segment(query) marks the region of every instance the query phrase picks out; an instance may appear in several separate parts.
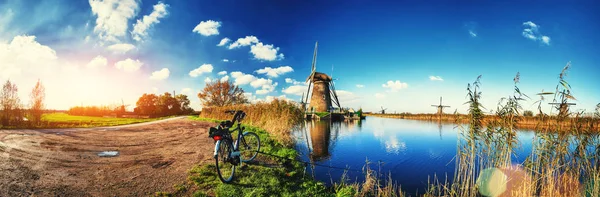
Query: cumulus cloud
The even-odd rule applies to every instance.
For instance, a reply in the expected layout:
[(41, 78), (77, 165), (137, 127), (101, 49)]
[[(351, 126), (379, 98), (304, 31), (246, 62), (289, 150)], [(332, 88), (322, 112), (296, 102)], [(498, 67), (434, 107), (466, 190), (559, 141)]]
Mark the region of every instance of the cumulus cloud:
[(356, 95), (352, 92), (343, 90), (336, 90), (336, 93), (340, 102), (340, 103), (344, 104), (353, 103), (360, 100), (360, 97)]
[(0, 42), (0, 77), (5, 79), (15, 75), (20, 75), (23, 70), (38, 69), (49, 61), (57, 60), (56, 52), (51, 48), (37, 42), (35, 36), (15, 36), (10, 43), (5, 44), (4, 42)]
[(432, 81), (444, 81), (442, 80), (444, 79), (439, 76), (429, 76), (429, 79)]
[(378, 100), (379, 99), (385, 98), (385, 95), (381, 93), (376, 93), (375, 96)]
[(266, 94), (274, 91), (276, 86), (279, 84), (276, 82), (274, 82), (270, 79), (258, 78), (250, 83), (251, 86), (255, 88), (261, 88), (255, 92), (257, 93), (255, 94)]
[(227, 73), (227, 71), (222, 71), (218, 72), (218, 75), (226, 75)]
[(245, 74), (241, 72), (237, 71), (233, 72), (230, 73), (231, 77), (235, 79), (234, 81), (234, 85), (243, 85), (248, 84), (257, 79), (255, 76), (249, 74)]
[(289, 66), (281, 66), (277, 68), (266, 67), (255, 71), (256, 72), (259, 74), (265, 74), (268, 76), (276, 78), (277, 77), (286, 73), (294, 71), (293, 70), (293, 68)]
[(107, 64), (107, 58), (104, 57), (100, 55), (99, 55), (94, 58), (86, 65), (88, 68), (92, 68), (105, 67)]
[(134, 0), (90, 0), (89, 2), (93, 15), (97, 16), (96, 22), (96, 26), (94, 27), (94, 31), (98, 36), (101, 39), (105, 41), (118, 42), (118, 39), (126, 35), (128, 26), (128, 20), (135, 16), (136, 13), (139, 8), (138, 1)]
[(229, 62), (229, 59), (224, 59), (221, 61), (225, 62)]
[(226, 75), (224, 76), (220, 79), (221, 82), (225, 82), (229, 80), (229, 76)]
[(361, 84), (356, 84), (356, 87), (359, 88), (363, 88), (365, 86)]
[(204, 73), (209, 73), (213, 71), (213, 66), (210, 64), (204, 64), (199, 67), (189, 72), (189, 76), (193, 77), (197, 77), (203, 74)]
[(296, 85), (307, 85), (307, 83), (298, 81), (294, 80), (296, 79), (287, 78), (286, 77), (285, 82), (288, 83)]
[(236, 41), (229, 45), (228, 49), (232, 49), (244, 46), (248, 46), (252, 44), (258, 43), (259, 41), (257, 37), (253, 36), (245, 36), (247, 37), (237, 39)]
[(389, 80), (386, 84), (382, 84), (382, 87), (387, 88), (389, 88), (389, 92), (396, 92), (400, 90), (408, 87), (408, 84), (406, 83), (400, 82), (399, 80), (393, 81)]
[(201, 21), (192, 31), (200, 34), (204, 36), (219, 35), (219, 33), (218, 29), (221, 25), (221, 22), (210, 20), (206, 21)]
[(157, 80), (162, 80), (167, 79), (170, 73), (169, 69), (168, 68), (164, 68), (158, 71), (155, 71), (151, 74), (150, 79)]
[(308, 86), (302, 85), (292, 85), (294, 86), (289, 86), (289, 87), (282, 90), (283, 93), (292, 95), (296, 95), (300, 96), (306, 93), (308, 89)]
[(125, 43), (120, 43), (118, 44), (114, 44), (107, 47), (107, 50), (111, 51), (115, 53), (120, 53), (122, 54), (134, 49), (135, 49), (135, 46), (131, 44)]
[(142, 39), (145, 39), (148, 35), (147, 31), (152, 25), (160, 23), (159, 19), (160, 19), (164, 17), (168, 14), (167, 11), (167, 7), (169, 6), (161, 2), (159, 2), (159, 3), (153, 6), (153, 10), (150, 15), (146, 15), (140, 20), (138, 19), (136, 24), (134, 24), (133, 29), (131, 33), (134, 40), (138, 41), (142, 41)]
[(280, 53), (278, 55), (279, 47), (274, 47), (273, 45), (269, 45), (269, 44), (265, 45), (264, 46), (262, 42), (260, 42), (256, 44), (251, 46), (251, 51), (250, 51), (254, 56), (254, 58), (261, 60), (271, 61), (284, 59), (284, 54)]
[(528, 21), (523, 23), (523, 26), (525, 26), (525, 28), (522, 33), (522, 35), (526, 38), (534, 41), (538, 41), (544, 44), (549, 45), (550, 45), (550, 37), (541, 34), (539, 30), (540, 26), (536, 24), (531, 21)]
[(181, 90), (183, 95), (184, 94), (192, 93), (192, 89), (190, 88), (184, 88)]
[(127, 72), (133, 72), (139, 70), (140, 68), (143, 64), (141, 61), (137, 60), (133, 60), (129, 58), (125, 59), (127, 60), (120, 61), (114, 64), (117, 69), (123, 70)]
[(206, 77), (204, 81), (206, 83), (210, 83), (213, 81), (208, 77)]
[(222, 39), (219, 43), (219, 44), (216, 45), (218, 46), (223, 46), (230, 42), (231, 40), (228, 38), (226, 37)]

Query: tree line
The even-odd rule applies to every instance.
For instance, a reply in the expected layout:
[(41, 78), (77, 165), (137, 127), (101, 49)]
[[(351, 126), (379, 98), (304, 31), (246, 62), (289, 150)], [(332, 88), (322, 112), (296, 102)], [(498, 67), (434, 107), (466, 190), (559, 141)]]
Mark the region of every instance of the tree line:
[(45, 108), (44, 102), (45, 96), (45, 89), (40, 80), (39, 79), (30, 93), (30, 101), (27, 108), (21, 101), (18, 95), (18, 86), (9, 80), (7, 80), (2, 87), (2, 91), (0, 93), (0, 126), (6, 127), (7, 126), (20, 126), (26, 124), (39, 124)]

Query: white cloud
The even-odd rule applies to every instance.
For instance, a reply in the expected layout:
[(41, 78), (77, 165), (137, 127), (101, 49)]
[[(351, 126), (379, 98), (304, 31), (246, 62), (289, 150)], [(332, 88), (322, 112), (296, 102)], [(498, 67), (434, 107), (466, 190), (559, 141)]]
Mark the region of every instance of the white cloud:
[(157, 80), (163, 80), (168, 78), (170, 73), (169, 69), (168, 68), (164, 68), (158, 71), (155, 71), (151, 74), (150, 79)]
[(300, 95), (306, 94), (307, 90), (308, 90), (308, 86), (302, 85), (292, 85), (294, 86), (290, 86), (282, 91), (283, 93), (288, 94), (302, 96)]
[(200, 34), (204, 36), (219, 35), (219, 33), (218, 29), (221, 25), (221, 22), (210, 20), (206, 21), (201, 21), (192, 31)]
[(439, 76), (429, 76), (429, 79), (432, 81), (444, 81), (442, 80), (444, 79)]
[(237, 71), (233, 72), (231, 72), (231, 77), (235, 79), (234, 84), (235, 85), (243, 85), (248, 84), (257, 79), (255, 76), (249, 74), (245, 74), (241, 72)]
[(227, 71), (222, 71), (218, 72), (218, 75), (226, 75), (227, 73)]
[(226, 59), (221, 60), (224, 62), (230, 62), (228, 61), (230, 60)]
[(213, 71), (213, 66), (210, 64), (204, 64), (199, 67), (189, 72), (189, 76), (193, 77), (197, 77), (203, 74), (204, 73), (209, 73)]
[(540, 26), (536, 24), (531, 21), (528, 21), (523, 23), (523, 26), (525, 26), (525, 28), (522, 33), (522, 35), (526, 38), (535, 41), (539, 41), (544, 44), (549, 45), (550, 45), (550, 37), (541, 34), (539, 30)]
[(168, 14), (166, 8), (169, 6), (161, 2), (159, 2), (159, 3), (153, 6), (153, 10), (150, 15), (147, 15), (143, 16), (142, 21), (138, 19), (136, 24), (133, 27), (133, 31), (131, 32), (133, 39), (137, 41), (141, 41), (148, 36), (147, 30), (154, 24), (160, 23), (159, 19), (164, 17)]
[(192, 89), (190, 88), (184, 88), (181, 90), (182, 94), (185, 94), (192, 93)]
[(232, 40), (226, 37), (222, 39), (217, 46), (223, 46), (230, 42)]
[(221, 82), (225, 82), (229, 80), (229, 76), (226, 75), (224, 76), (220, 79)]
[(271, 92), (275, 90), (275, 87), (279, 84), (276, 82), (274, 82), (270, 79), (259, 78), (251, 82), (250, 85), (255, 88), (261, 88), (255, 92), (257, 93), (255, 94), (266, 94)]
[(388, 91), (392, 92), (396, 92), (400, 90), (400, 89), (407, 88), (409, 84), (401, 82), (398, 80), (395, 81), (388, 81), (386, 84), (382, 84), (382, 87), (391, 89)]
[(258, 38), (254, 36), (245, 36), (247, 37), (237, 39), (237, 40), (230, 45), (229, 46), (228, 48), (231, 49), (237, 48), (242, 46), (246, 46), (250, 45), (254, 43), (254, 44), (259, 42)]
[(86, 66), (90, 68), (105, 67), (107, 64), (107, 59), (104, 57), (100, 55), (98, 55), (89, 62)]
[(550, 45), (550, 37), (546, 36), (542, 36), (541, 39), (542, 42), (547, 45)]
[(122, 54), (134, 49), (135, 49), (135, 46), (131, 44), (125, 43), (120, 43), (118, 44), (114, 44), (107, 47), (108, 50), (113, 52), (116, 53), (120, 53)]
[(308, 85), (308, 83), (297, 81), (295, 79), (287, 78), (286, 77), (285, 82), (288, 83), (296, 85)]
[(349, 103), (353, 103), (360, 100), (360, 97), (356, 95), (352, 92), (343, 90), (336, 90), (336, 93), (340, 102), (342, 105), (346, 105)]
[(138, 1), (134, 0), (90, 0), (89, 2), (93, 15), (97, 16), (96, 23), (94, 30), (97, 34), (99, 38), (105, 41), (118, 42), (118, 38), (126, 35), (128, 27), (128, 20), (133, 17), (134, 17), (138, 8)]
[(469, 35), (472, 37), (477, 37), (477, 33), (473, 30), (469, 30)]
[(375, 96), (378, 100), (379, 99), (385, 98), (385, 95), (381, 93), (376, 93)]
[(266, 75), (271, 77), (275, 77), (275, 78), (286, 73), (294, 71), (293, 70), (293, 68), (289, 66), (281, 66), (277, 68), (266, 67), (255, 71), (256, 72), (259, 74), (266, 74)]
[(365, 86), (361, 84), (356, 84), (356, 87), (359, 88), (363, 88)]
[(210, 83), (213, 81), (208, 77), (203, 81), (206, 83)]
[(35, 36), (15, 36), (10, 43), (5, 44), (4, 42), (0, 42), (0, 77), (4, 79), (14, 75), (20, 75), (25, 70), (36, 70), (48, 63), (48, 61), (52, 61), (57, 59), (56, 52), (51, 48), (37, 42)]
[(274, 48), (274, 46), (269, 44), (265, 45), (264, 46), (262, 42), (260, 42), (256, 44), (251, 46), (251, 51), (250, 51), (254, 56), (254, 58), (261, 60), (271, 61), (284, 59), (284, 55), (281, 53), (278, 54), (279, 47)]
[(129, 58), (125, 59), (127, 60), (120, 61), (114, 64), (117, 69), (123, 70), (127, 72), (133, 72), (139, 70), (140, 68), (143, 64), (141, 61), (137, 60), (133, 60)]

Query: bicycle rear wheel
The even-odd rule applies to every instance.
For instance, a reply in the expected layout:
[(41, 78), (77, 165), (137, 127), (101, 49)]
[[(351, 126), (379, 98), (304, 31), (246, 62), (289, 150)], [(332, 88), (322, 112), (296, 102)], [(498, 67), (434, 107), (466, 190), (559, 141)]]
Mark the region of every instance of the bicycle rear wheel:
[(257, 134), (251, 132), (247, 132), (243, 134), (243, 135), (239, 149), (240, 149), (241, 159), (242, 162), (249, 162), (255, 159), (257, 155), (260, 150), (260, 140)]
[(215, 147), (217, 154), (215, 157), (217, 171), (219, 177), (222, 182), (228, 183), (232, 181), (234, 176), (236, 166), (232, 164), (233, 157), (231, 157), (231, 153), (233, 152), (233, 148), (231, 142), (227, 140), (218, 140)]

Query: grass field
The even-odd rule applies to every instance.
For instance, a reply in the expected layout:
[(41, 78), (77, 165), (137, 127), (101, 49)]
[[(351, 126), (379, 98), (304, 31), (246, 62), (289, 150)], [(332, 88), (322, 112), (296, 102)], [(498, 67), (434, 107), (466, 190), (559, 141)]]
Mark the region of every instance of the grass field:
[(122, 118), (102, 117), (80, 116), (75, 116), (69, 115), (65, 113), (51, 113), (49, 114), (44, 114), (42, 117), (42, 121), (41, 125), (34, 127), (39, 128), (63, 128), (78, 127), (83, 128), (94, 127), (111, 126), (131, 124), (136, 123), (147, 122), (162, 119), (164, 118)]

